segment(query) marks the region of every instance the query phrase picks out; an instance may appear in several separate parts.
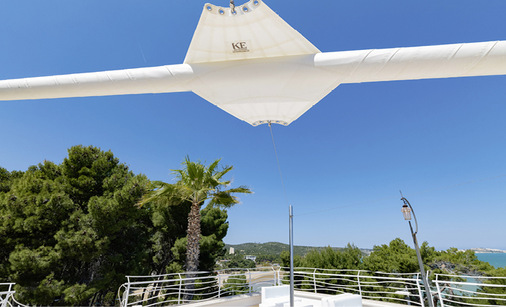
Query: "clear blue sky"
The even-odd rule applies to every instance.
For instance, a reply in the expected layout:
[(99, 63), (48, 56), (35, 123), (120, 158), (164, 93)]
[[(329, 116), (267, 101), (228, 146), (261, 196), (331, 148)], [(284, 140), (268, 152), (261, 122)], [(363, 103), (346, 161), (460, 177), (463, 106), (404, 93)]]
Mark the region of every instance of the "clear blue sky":
[[(109, 149), (136, 173), (143, 173), (153, 180), (171, 181), (170, 169), (178, 168), (187, 154), (192, 159), (210, 162), (218, 158), (235, 168), (232, 173), (234, 184), (248, 186), (256, 193), (242, 198), (242, 203), (229, 211), (230, 226), (226, 243), (288, 241), (288, 203), (294, 204), (295, 244), (345, 246), (349, 241), (364, 249), (399, 237), (410, 243), (409, 229), (401, 214), (400, 188), (415, 208), (420, 224), (419, 241), (427, 241), (438, 249), (484, 247), (506, 249), (506, 205), (506, 76), (489, 77), (371, 83), (341, 86), (288, 127), (273, 126), (287, 197), (283, 192), (268, 126), (251, 127), (191, 93), (98, 97), (0, 103), (0, 166), (12, 170), (23, 170), (46, 159), (60, 164), (70, 146), (81, 144)], [(4, 0), (0, 2), (0, 79), (98, 71), (182, 63), (205, 1), (183, 0), (107, 0), (48, 0), (44, 1)], [(426, 0), (281, 1), (270, 0), (267, 4), (322, 51), (332, 51), (431, 45), (452, 43), (506, 40), (506, 0)], [(215, 0), (213, 4), (227, 6), (229, 0)], [(236, 0), (238, 6), (246, 1)]]

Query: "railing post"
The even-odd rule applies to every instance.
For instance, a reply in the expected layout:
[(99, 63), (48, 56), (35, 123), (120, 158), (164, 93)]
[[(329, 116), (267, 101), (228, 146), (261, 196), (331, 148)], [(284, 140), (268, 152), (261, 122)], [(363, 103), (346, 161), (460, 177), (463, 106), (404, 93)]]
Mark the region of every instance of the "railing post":
[(360, 280), (360, 272), (362, 271), (358, 270), (357, 279), (359, 291), (359, 295), (362, 296), (362, 292)]
[(313, 274), (313, 281), (314, 289), (314, 293), (317, 293), (316, 278), (316, 270), (317, 270), (315, 267)]
[(182, 280), (181, 275), (182, 274), (178, 273), (179, 279), (179, 284), (178, 299), (178, 305), (181, 304), (181, 296), (182, 284)]
[(281, 267), (279, 267), (277, 272), (278, 276), (278, 286), (281, 286), (282, 284), (281, 271)]
[(436, 273), (436, 279), (435, 281), (438, 294), (439, 299), (440, 301), (441, 307), (444, 307), (444, 303), (440, 287), (438, 279), (438, 275)]
[(248, 283), (249, 287), (249, 292), (250, 294), (252, 290), (252, 286), (251, 284), (252, 280), (251, 276), (251, 272), (248, 268), (247, 270), (249, 274), (249, 279)]
[(123, 304), (124, 307), (128, 306), (129, 293), (130, 289), (130, 278), (131, 277), (127, 276), (127, 285), (124, 295), (124, 300)]
[(422, 307), (425, 307), (423, 295), (420, 285), (420, 273), (417, 273), (416, 276), (416, 281), (418, 289), (420, 301)]
[(407, 302), (410, 307), (411, 305), (411, 298), (409, 293), (410, 293), (407, 285), (405, 284), (404, 283), (405, 288), (405, 292), (409, 294), (405, 296), (408, 302)]
[(0, 306), (3, 307), (7, 307), (8, 301), (11, 294), (11, 290), (12, 284), (8, 284), (8, 288), (7, 293), (6, 292), (4, 299), (0, 294)]
[(276, 286), (277, 284), (276, 272), (274, 268), (275, 267), (271, 265), (271, 268), (274, 274), (273, 282), (273, 286)]
[(427, 269), (426, 274), (427, 287), (426, 287), (430, 293), (427, 293), (427, 297), (432, 301), (429, 304), (429, 306), (433, 306), (434, 307), (434, 302), (432, 293), (431, 284), (430, 279), (429, 281), (430, 274), (430, 270), (428, 270)]
[(14, 295), (13, 290), (12, 292), (12, 288), (14, 284), (12, 283), (10, 283), (8, 289), (8, 293), (5, 298), (5, 306), (7, 306), (11, 304), (8, 302), (11, 296), (12, 298)]
[(219, 273), (218, 273), (217, 277), (218, 283), (217, 281), (218, 287), (218, 298), (222, 297), (221, 296), (221, 277)]

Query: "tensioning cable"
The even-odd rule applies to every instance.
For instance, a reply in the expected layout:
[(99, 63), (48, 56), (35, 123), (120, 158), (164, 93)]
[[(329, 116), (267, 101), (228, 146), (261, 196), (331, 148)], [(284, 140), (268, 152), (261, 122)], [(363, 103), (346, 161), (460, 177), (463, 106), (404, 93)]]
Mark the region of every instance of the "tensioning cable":
[(283, 190), (285, 201), (287, 205), (289, 204), (288, 201), (286, 189), (283, 179), (283, 177), (280, 164), (278, 155), (277, 151), (274, 137), (272, 129), (271, 123), (269, 120), (268, 124), (270, 132), (274, 150), (275, 155), (279, 173), (280, 177), (281, 183)]

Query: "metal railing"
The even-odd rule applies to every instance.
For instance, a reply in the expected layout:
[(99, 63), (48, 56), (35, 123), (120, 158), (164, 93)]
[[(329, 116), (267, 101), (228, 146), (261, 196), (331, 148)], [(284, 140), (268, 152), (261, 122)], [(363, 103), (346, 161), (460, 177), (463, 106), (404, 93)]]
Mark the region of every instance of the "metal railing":
[(28, 307), (28, 306), (21, 304), (15, 300), (14, 295), (15, 294), (14, 287), (15, 283), (0, 283), (0, 307)]
[(0, 307), (5, 307), (10, 306), (9, 301), (13, 296), (15, 292), (13, 289), (14, 283), (0, 283)]
[(436, 274), (436, 278), (432, 281), (436, 286), (439, 303), (441, 307), (452, 306), (478, 306), (482, 307), (489, 306), (506, 306), (506, 277), (465, 276), (459, 275)]
[(344, 270), (309, 268), (296, 268), (294, 274), (294, 283), (295, 289), (309, 292), (331, 294), (333, 295), (346, 293), (359, 294), (363, 298), (419, 306), (424, 306), (424, 300), (419, 298), (424, 297), (424, 292), (421, 286), (421, 277), (419, 273), (413, 274), (374, 272), (363, 270)]
[[(147, 276), (127, 276), (127, 282), (118, 289), (118, 299), (121, 306), (159, 306), (172, 304), (177, 305), (215, 299), (239, 294), (258, 293), (262, 287), (288, 284), (288, 268), (274, 266), (251, 269), (230, 269), (207, 272), (192, 272)], [(324, 294), (338, 294), (345, 293), (360, 294), (362, 298), (394, 303), (424, 307), (426, 298), (419, 273), (413, 274), (386, 273), (361, 270), (338, 270), (314, 268), (294, 268), (294, 285), (296, 290)], [(460, 275), (436, 274), (431, 283), (437, 305), (441, 307), (458, 306), (486, 307), (491, 306), (506, 306), (506, 277), (465, 276)], [(15, 301), (14, 283), (0, 283), (0, 307), (8, 307), (27, 306)]]
[[(180, 273), (151, 276), (127, 276), (127, 283), (123, 284), (118, 292), (118, 296), (122, 306), (155, 306), (171, 304), (183, 304), (193, 302), (204, 301), (233, 295), (260, 292), (261, 287), (288, 284), (288, 273), (284, 267), (270, 267), (250, 269), (231, 269), (208, 272)], [(347, 293), (360, 294), (363, 298), (414, 305), (423, 307), (423, 292), (420, 286), (420, 274), (400, 274), (351, 270), (329, 270), (314, 268), (296, 268), (294, 272), (295, 290), (307, 291), (316, 293), (333, 294)]]
[(276, 285), (279, 279), (279, 267), (276, 271), (275, 267), (266, 267), (268, 268), (244, 269), (233, 269), (221, 270), (210, 272), (191, 272), (149, 276), (127, 276), (127, 282), (121, 286), (118, 292), (118, 296), (122, 306), (134, 306), (138, 305), (147, 306), (154, 306), (170, 304), (183, 304), (191, 302), (211, 300), (217, 298), (234, 295), (247, 293), (258, 292), (261, 287)]

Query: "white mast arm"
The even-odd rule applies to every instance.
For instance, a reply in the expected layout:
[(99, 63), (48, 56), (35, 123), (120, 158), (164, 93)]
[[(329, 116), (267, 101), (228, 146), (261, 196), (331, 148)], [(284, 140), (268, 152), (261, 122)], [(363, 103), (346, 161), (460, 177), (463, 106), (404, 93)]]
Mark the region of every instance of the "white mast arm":
[(16, 100), (73, 97), (101, 96), (131, 94), (178, 92), (190, 91), (188, 84), (193, 78), (193, 71), (190, 65), (184, 64), (154, 67), (109, 71), (63, 75), (6, 80), (0, 80), (0, 100)]
[(368, 82), (495, 75), (506, 75), (506, 41), (385, 49), (320, 53), (306, 55), (224, 61), (211, 63), (185, 64), (102, 72), (8, 80), (0, 81), (0, 100), (13, 100), (93, 96), (191, 91), (233, 115), (253, 125), (271, 122), (287, 125), (295, 120), (340, 84)]
[(320, 53), (315, 55), (315, 66), (333, 73), (339, 83), (353, 83), (383, 81), (424, 79), (495, 75), (506, 75), (506, 41), (493, 41), (487, 42), (414, 47), (400, 48)]

